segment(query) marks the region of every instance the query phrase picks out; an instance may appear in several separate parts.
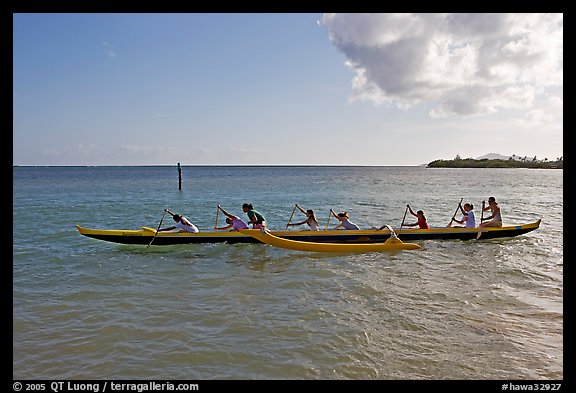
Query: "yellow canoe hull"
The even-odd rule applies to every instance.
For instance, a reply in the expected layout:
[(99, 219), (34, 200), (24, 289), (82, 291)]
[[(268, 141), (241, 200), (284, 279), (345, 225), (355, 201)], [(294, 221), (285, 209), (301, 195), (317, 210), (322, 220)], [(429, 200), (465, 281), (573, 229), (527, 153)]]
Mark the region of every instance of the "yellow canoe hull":
[(405, 243), (396, 238), (392, 237), (382, 243), (350, 243), (346, 244), (338, 243), (322, 243), (291, 240), (275, 236), (267, 231), (262, 231), (258, 229), (240, 229), (241, 233), (252, 237), (264, 243), (275, 247), (293, 250), (316, 252), (331, 252), (354, 253), (378, 252), (400, 250), (410, 250), (421, 249), (420, 245), (413, 243)]
[[(321, 243), (355, 244), (362, 243), (366, 244), (377, 243), (383, 243), (391, 237), (388, 230), (363, 229), (361, 230), (331, 230), (309, 231), (271, 230), (272, 234), (278, 237), (299, 241)], [(201, 231), (197, 233), (179, 232), (159, 232), (154, 241), (153, 245), (197, 244), (204, 243), (260, 243), (260, 241), (252, 237), (236, 231)], [(470, 240), (477, 239), (480, 228), (435, 227), (431, 229), (394, 228), (394, 231), (402, 241), (406, 242), (428, 240)], [(137, 244), (148, 245), (156, 233), (156, 229), (147, 227), (132, 230), (98, 229), (85, 228), (77, 225), (77, 228), (81, 235), (100, 240), (124, 244)], [(534, 222), (525, 224), (511, 225), (500, 227), (489, 227), (481, 229), (481, 240), (500, 238), (513, 237), (531, 232), (539, 228), (541, 219)]]

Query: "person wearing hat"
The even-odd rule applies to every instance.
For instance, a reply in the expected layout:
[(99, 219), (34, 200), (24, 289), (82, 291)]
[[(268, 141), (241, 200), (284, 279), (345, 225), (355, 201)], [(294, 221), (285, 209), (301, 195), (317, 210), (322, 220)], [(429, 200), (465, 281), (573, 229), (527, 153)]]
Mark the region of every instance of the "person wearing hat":
[(491, 210), (491, 216), (485, 218), (481, 218), (481, 222), (478, 227), (502, 227), (502, 220), (500, 207), (492, 195), (488, 200), (488, 206), (482, 209), (485, 211)]

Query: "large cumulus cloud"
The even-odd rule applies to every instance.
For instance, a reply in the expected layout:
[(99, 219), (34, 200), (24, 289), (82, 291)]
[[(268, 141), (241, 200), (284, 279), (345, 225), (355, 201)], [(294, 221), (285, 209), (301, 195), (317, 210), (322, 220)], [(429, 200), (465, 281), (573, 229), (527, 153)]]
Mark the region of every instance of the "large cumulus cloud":
[(354, 70), (352, 99), (369, 101), (407, 108), (424, 101), (432, 101), (436, 105), (430, 112), (431, 116), (439, 117), (457, 114), (467, 116), (493, 113), (502, 108), (531, 110), (538, 95), (556, 95), (561, 101), (563, 73), (563, 14), (434, 14), (325, 14), (320, 23), (328, 31), (331, 42), (346, 56), (346, 64)]

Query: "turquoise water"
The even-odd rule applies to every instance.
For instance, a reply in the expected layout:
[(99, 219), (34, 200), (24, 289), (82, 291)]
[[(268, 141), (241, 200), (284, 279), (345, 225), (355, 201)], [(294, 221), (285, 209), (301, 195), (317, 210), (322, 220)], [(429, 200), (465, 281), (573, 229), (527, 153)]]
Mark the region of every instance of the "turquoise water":
[[(503, 169), (431, 169), (420, 167), (183, 167), (183, 191), (179, 191), (176, 167), (14, 167), (13, 172), (13, 379), (516, 379), (563, 379), (563, 172), (559, 170)], [(105, 229), (136, 229), (142, 226), (157, 227), (165, 207), (185, 215), (202, 230), (213, 229), (217, 204), (240, 216), (242, 203), (249, 202), (265, 215), (272, 228), (284, 228), (295, 204), (314, 209), (324, 227), (330, 208), (349, 211), (352, 221), (364, 228), (386, 224), (400, 226), (407, 202), (415, 209), (424, 209), (431, 225), (446, 226), (461, 197), (475, 205), (478, 218), (482, 201), (493, 195), (500, 203), (505, 225), (543, 220), (538, 230), (519, 237), (482, 241), (423, 241), (421, 251), (343, 255), (309, 253), (276, 249), (260, 244), (209, 244), (154, 247), (120, 245), (82, 237), (74, 225)]]

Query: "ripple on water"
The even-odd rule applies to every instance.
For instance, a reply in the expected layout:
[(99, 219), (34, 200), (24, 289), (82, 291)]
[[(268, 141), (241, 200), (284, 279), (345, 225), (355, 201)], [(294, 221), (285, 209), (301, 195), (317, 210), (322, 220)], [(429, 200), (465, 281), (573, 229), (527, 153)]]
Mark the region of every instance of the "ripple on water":
[[(562, 174), (543, 171), (496, 171), (458, 170), (435, 171), (424, 168), (288, 168), (196, 167), (188, 172), (194, 192), (167, 189), (165, 181), (172, 168), (90, 168), (33, 169), (23, 178), (14, 170), (14, 217), (29, 213), (42, 217), (46, 225), (38, 228), (20, 220), (13, 221), (13, 377), (52, 379), (536, 379), (563, 379), (563, 275)], [(75, 222), (97, 228), (126, 228), (127, 223), (156, 227), (165, 206), (184, 212), (203, 230), (214, 227), (214, 207), (219, 203), (239, 215), (242, 202), (253, 201), (274, 227), (284, 227), (295, 202), (315, 210), (324, 225), (329, 208), (350, 211), (353, 221), (364, 227), (401, 223), (407, 202), (425, 210), (431, 224), (444, 226), (459, 199), (447, 200), (446, 188), (460, 189), (466, 183), (465, 197), (476, 204), (486, 198), (487, 185), (501, 203), (506, 222), (526, 222), (547, 216), (540, 229), (518, 238), (471, 241), (420, 241), (423, 251), (340, 255), (286, 251), (258, 244), (224, 244), (154, 247), (117, 245), (80, 236), (74, 227)], [(221, 179), (250, 179), (249, 189), (244, 182), (222, 182)]]

